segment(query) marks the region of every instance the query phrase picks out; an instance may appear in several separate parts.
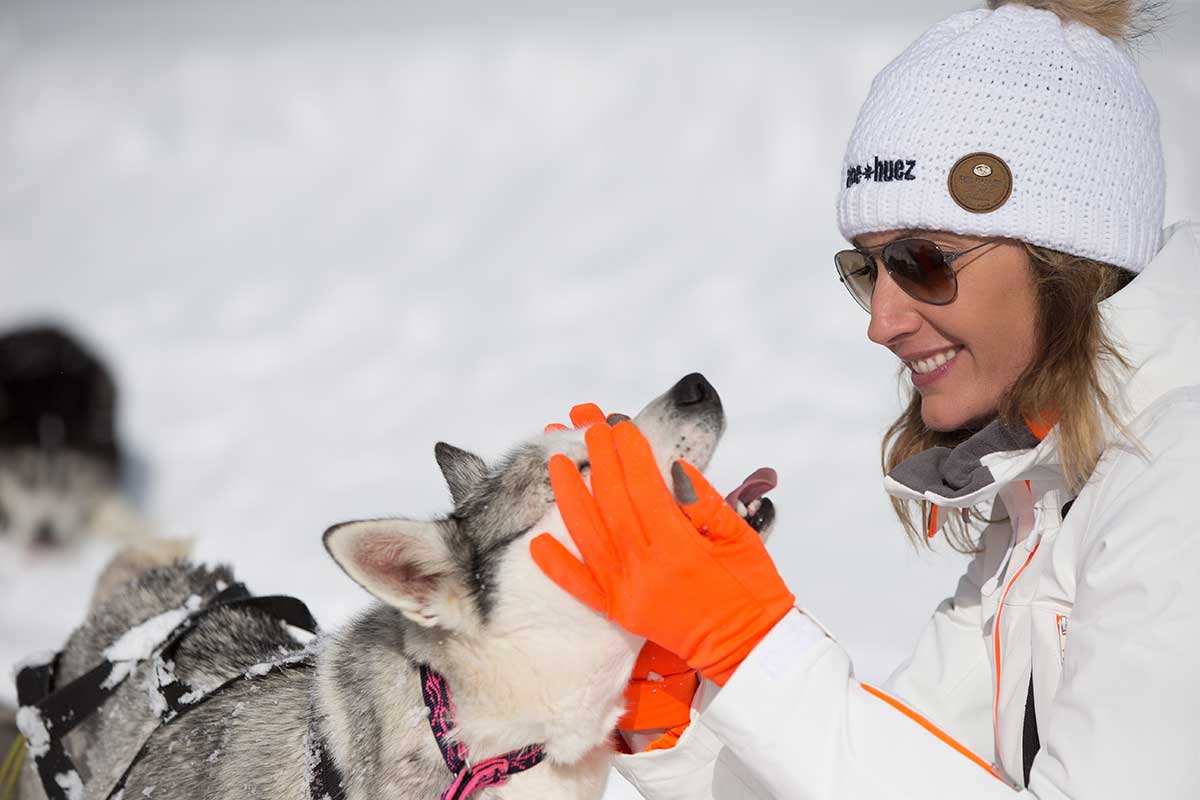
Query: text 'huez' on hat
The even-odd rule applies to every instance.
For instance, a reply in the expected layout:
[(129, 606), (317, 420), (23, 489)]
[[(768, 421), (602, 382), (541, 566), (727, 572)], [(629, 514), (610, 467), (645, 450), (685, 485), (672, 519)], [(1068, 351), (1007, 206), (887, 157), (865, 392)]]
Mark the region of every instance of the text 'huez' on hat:
[(1128, 54), (1127, 43), (1135, 34), (1133, 0), (1098, 3), (1090, 0), (1047, 0), (1012, 3), (994, 0), (987, 8), (955, 14), (928, 30), (875, 77), (852, 132), (843, 164), (838, 208), (839, 228), (848, 240), (862, 233), (900, 229), (944, 230), (966, 235), (1008, 237), (1138, 271), (1158, 251), (1164, 210), (1165, 179), (1157, 109)]

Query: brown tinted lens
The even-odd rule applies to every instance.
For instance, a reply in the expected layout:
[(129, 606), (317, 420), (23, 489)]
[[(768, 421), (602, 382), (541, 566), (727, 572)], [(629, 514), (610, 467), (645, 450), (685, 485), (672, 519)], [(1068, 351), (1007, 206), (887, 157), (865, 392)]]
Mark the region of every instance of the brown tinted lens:
[(902, 239), (887, 245), (882, 252), (882, 257), (893, 279), (908, 294), (918, 300), (933, 304), (947, 304), (953, 300), (956, 293), (955, 274), (947, 263), (941, 250), (931, 241), (920, 239)]
[(869, 312), (872, 293), (875, 285), (876, 269), (872, 259), (860, 252), (853, 250), (839, 251), (835, 256), (835, 262), (840, 278), (858, 304)]

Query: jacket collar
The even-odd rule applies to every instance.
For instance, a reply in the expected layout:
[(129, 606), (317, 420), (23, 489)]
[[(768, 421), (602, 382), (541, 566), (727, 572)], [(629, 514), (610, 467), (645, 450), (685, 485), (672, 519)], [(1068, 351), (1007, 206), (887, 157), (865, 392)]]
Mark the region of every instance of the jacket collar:
[[(1156, 399), (1177, 386), (1200, 384), (1200, 277), (1200, 223), (1178, 222), (1164, 231), (1164, 244), (1157, 255), (1129, 285), (1101, 303), (1101, 312), (1109, 330), (1134, 368), (1123, 379), (1112, 371), (1104, 378), (1122, 421), (1129, 422)], [(907, 500), (927, 500), (941, 507), (966, 508), (993, 498), (1005, 485), (1016, 480), (1061, 479), (1057, 455), (1057, 427), (1051, 428), (1041, 441), (1029, 428), (1014, 430), (994, 421), (954, 448), (935, 447), (914, 455), (892, 469), (883, 480), (887, 493)], [(933, 519), (929, 530), (931, 536), (944, 520)]]

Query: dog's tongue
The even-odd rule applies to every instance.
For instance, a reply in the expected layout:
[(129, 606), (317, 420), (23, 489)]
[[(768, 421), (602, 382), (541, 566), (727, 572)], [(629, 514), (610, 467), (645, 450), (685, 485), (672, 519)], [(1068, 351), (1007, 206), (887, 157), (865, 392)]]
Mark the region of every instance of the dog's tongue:
[(769, 491), (777, 486), (778, 478), (776, 471), (771, 468), (764, 467), (756, 470), (745, 479), (736, 489), (726, 496), (726, 502), (736, 510), (738, 501), (747, 506), (752, 502), (760, 498)]

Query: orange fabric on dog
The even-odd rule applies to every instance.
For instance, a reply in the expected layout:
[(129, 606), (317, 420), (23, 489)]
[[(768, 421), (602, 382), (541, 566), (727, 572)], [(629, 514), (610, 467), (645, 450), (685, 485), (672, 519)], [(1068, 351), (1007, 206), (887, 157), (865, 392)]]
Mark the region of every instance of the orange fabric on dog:
[(531, 541), (532, 558), (549, 577), (572, 595), (633, 633), (659, 643), (709, 679), (722, 686), (758, 642), (794, 606), (794, 597), (783, 583), (757, 533), (730, 509), (697, 470), (679, 461), (671, 468), (679, 496), (695, 498), (681, 508), (664, 482), (648, 442), (632, 423), (622, 422), (614, 427), (593, 424), (585, 434), (591, 468), (590, 493), (572, 460), (558, 453), (550, 459), (551, 483), (562, 517), (583, 558), (582, 563), (548, 533)]

